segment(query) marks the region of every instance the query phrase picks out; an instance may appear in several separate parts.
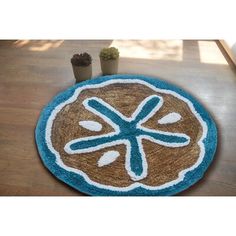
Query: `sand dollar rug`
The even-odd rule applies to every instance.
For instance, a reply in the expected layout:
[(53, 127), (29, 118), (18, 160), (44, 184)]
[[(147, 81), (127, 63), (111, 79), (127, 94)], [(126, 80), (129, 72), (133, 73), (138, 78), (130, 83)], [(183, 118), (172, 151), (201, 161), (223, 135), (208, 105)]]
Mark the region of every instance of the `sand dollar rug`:
[(217, 141), (217, 133), (215, 123), (203, 107), (191, 96), (182, 90), (159, 79), (136, 75), (115, 75), (95, 78), (74, 86), (56, 96), (42, 112), (36, 128), (36, 141), (40, 155), (46, 167), (58, 178), (79, 191), (92, 195), (173, 195), (191, 186), (201, 178), (212, 160), (215, 152)]

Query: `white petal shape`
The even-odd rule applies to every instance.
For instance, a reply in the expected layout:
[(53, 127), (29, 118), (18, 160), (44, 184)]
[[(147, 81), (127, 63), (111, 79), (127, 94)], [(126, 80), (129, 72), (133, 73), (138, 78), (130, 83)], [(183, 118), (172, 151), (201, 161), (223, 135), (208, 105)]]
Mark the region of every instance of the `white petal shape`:
[(101, 167), (109, 164), (115, 161), (120, 155), (121, 154), (117, 151), (108, 151), (106, 152), (105, 152), (99, 160), (98, 163), (98, 167)]
[(101, 131), (102, 127), (103, 126), (99, 123), (95, 121), (88, 120), (86, 121), (80, 121), (79, 124), (81, 126), (84, 128), (85, 128), (91, 131)]
[(180, 120), (181, 119), (181, 115), (178, 113), (173, 112), (171, 113), (170, 113), (158, 120), (158, 123), (161, 124), (169, 124), (174, 123)]

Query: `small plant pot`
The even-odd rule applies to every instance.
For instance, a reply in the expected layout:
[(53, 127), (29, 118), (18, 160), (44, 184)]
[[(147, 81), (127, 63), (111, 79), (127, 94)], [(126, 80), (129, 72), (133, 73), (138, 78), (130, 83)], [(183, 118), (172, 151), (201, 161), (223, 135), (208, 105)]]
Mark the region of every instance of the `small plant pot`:
[(103, 75), (108, 75), (117, 74), (118, 70), (118, 68), (119, 58), (112, 60), (104, 60), (100, 57), (101, 68)]
[(92, 64), (91, 64), (87, 66), (78, 66), (72, 65), (73, 70), (75, 79), (76, 79), (76, 83), (82, 82), (82, 81), (86, 80), (91, 79), (92, 75)]

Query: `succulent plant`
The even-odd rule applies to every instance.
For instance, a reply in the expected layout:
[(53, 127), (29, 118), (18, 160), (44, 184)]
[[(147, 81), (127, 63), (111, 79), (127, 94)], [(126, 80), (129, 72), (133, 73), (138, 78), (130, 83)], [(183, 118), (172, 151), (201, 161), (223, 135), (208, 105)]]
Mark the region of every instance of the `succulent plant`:
[(87, 53), (86, 52), (84, 53), (78, 54), (74, 54), (72, 58), (71, 57), (71, 61), (72, 65), (77, 66), (86, 66), (90, 65), (92, 61), (92, 57)]
[(100, 52), (99, 56), (104, 60), (114, 60), (118, 58), (119, 58), (119, 53), (118, 49), (114, 47), (109, 47), (111, 48), (103, 48)]

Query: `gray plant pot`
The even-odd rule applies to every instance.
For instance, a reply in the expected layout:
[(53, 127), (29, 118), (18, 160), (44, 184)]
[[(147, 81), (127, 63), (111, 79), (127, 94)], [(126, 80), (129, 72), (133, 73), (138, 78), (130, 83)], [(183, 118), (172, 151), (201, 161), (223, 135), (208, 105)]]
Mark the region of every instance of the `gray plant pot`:
[(119, 58), (118, 58), (114, 60), (104, 60), (100, 57), (101, 70), (102, 70), (103, 75), (108, 75), (117, 74), (118, 70)]
[(73, 70), (75, 79), (76, 79), (76, 83), (82, 82), (82, 81), (86, 80), (91, 79), (92, 75), (92, 64), (88, 65), (90, 66), (78, 66), (72, 65)]

